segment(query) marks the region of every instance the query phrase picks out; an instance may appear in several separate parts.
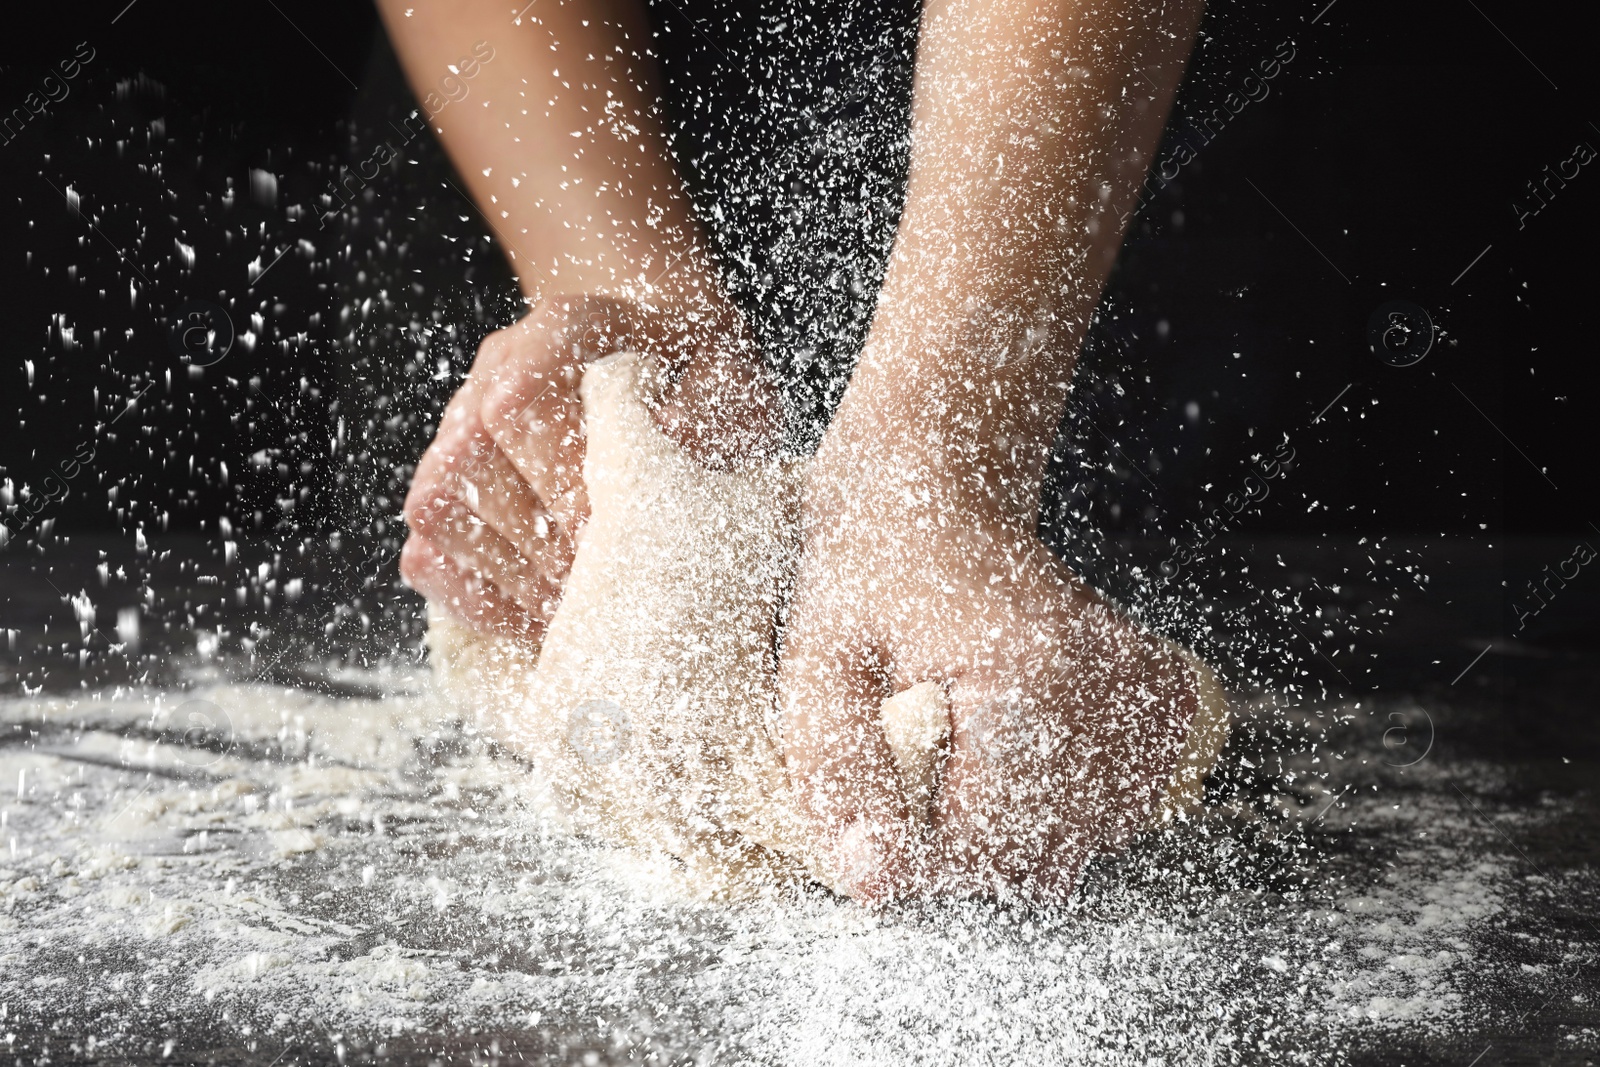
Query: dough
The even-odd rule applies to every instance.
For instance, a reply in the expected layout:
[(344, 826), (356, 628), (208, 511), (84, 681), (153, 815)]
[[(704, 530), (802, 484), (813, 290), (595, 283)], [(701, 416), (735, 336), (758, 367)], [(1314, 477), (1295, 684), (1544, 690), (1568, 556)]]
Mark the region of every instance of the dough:
[(589, 364), (580, 385), (587, 439), (583, 472), (592, 511), (581, 533), (561, 603), (535, 659), (510, 640), (480, 637), (435, 615), (430, 621), (429, 646), (448, 690), (487, 696), (494, 732), (533, 764), (542, 806), (580, 831), (613, 842), (663, 851), (683, 862), (688, 880), (711, 890), (762, 875), (792, 877), (808, 862), (773, 729), (776, 612), (793, 556), (800, 464), (782, 459), (728, 471), (707, 471), (661, 434), (639, 396), (643, 357), (620, 352)]
[[(793, 562), (802, 461), (778, 459), (729, 471), (707, 471), (659, 432), (638, 391), (646, 357), (621, 352), (590, 363), (580, 385), (587, 434), (584, 476), (592, 512), (580, 535), (561, 603), (538, 650), (475, 633), (435, 612), (427, 640), (444, 690), (474, 703), (495, 735), (532, 764), (537, 803), (573, 829), (613, 843), (666, 853), (681, 864), (681, 883), (708, 897), (735, 895), (775, 881), (821, 877), (783, 767), (775, 726), (775, 619)], [(913, 810), (925, 820), (950, 726), (942, 688), (928, 681), (885, 700), (881, 713), (885, 733)], [(1192, 805), (1226, 735), (1226, 707), (1212, 674), (1184, 650), (1200, 681), (1203, 703), (1160, 818)]]

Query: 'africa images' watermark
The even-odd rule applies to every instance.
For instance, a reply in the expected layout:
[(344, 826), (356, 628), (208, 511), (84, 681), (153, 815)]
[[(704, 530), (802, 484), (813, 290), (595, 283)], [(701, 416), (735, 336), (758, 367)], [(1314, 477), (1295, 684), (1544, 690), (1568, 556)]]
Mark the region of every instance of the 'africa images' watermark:
[(1554, 574), (1549, 564), (1542, 569), (1543, 580), (1537, 583), (1531, 579), (1526, 582), (1527, 591), (1534, 601), (1530, 606), (1524, 606), (1522, 601), (1513, 601), (1511, 608), (1517, 619), (1517, 632), (1523, 630), (1531, 619), (1536, 618), (1568, 583), (1577, 578), (1582, 568), (1596, 559), (1596, 551), (1586, 542), (1581, 541), (1574, 548), (1570, 556), (1555, 565)]
[[(1568, 157), (1555, 165), (1545, 165), (1537, 178), (1528, 180), (1525, 184), (1528, 198), (1512, 200), (1511, 211), (1517, 222), (1517, 233), (1526, 230), (1529, 219), (1537, 216), (1550, 204), (1569, 181), (1575, 180), (1586, 166), (1596, 158), (1596, 149), (1587, 141), (1578, 141)], [(1489, 242), (1460, 272), (1450, 283), (1454, 287), (1493, 249), (1495, 243)], [(1589, 121), (1589, 127), (1600, 134), (1600, 127)]]
[(422, 113), (412, 112), (397, 129), (404, 137), (398, 148), (388, 141), (383, 142), (366, 158), (352, 167), (346, 168), (337, 180), (330, 180), (321, 198), (328, 206), (317, 212), (319, 229), (343, 212), (368, 183), (376, 178), (380, 170), (401, 155), (401, 150), (427, 129), (431, 121), (451, 103), (463, 101), (471, 91), (468, 82), (479, 74), (483, 66), (495, 59), (495, 51), (485, 40), (473, 45), (472, 54), (449, 66), (450, 72), (439, 81), (439, 92), (430, 92), (421, 97)]
[[(1430, 714), (1424, 709), (1417, 707), (1404, 712), (1398, 711), (1390, 712), (1387, 719), (1396, 724), (1387, 728), (1382, 735), (1382, 744), (1385, 750), (1397, 754), (1409, 754), (1418, 748), (1413, 734), (1426, 737), (1420, 752), (1412, 758), (1404, 760), (1384, 760), (1385, 765), (1397, 768), (1407, 768), (1419, 763), (1429, 755), (1436, 739), (1435, 727)], [(1420, 725), (1416, 720), (1420, 714), (1422, 721)]]
[(1530, 199), (1512, 202), (1512, 210), (1517, 219), (1519, 231), (1525, 228), (1528, 219), (1539, 214), (1565, 185), (1569, 181), (1578, 177), (1581, 168), (1595, 159), (1597, 151), (1586, 142), (1578, 142), (1570, 156), (1553, 167), (1546, 165), (1541, 173), (1541, 179), (1533, 179), (1525, 182)]
[(43, 533), (48, 535), (51, 519), (39, 518), (49, 505), (66, 497), (70, 492), (70, 484), (95, 461), (96, 451), (94, 441), (85, 441), (80, 444), (71, 456), (59, 462), (35, 487), (24, 485), (19, 489), (8, 479), (0, 483), (0, 507), (9, 512), (0, 524), (0, 547), (5, 547), (13, 537), (19, 536), (38, 519)]
[(193, 367), (207, 367), (219, 362), (230, 352), (235, 336), (235, 329), (231, 318), (221, 306), (205, 300), (191, 300), (182, 306), (173, 317), (169, 334), (169, 344), (174, 354)]
[(1368, 322), (1368, 341), (1370, 350), (1389, 366), (1400, 368), (1409, 367), (1421, 361), (1432, 348), (1435, 337), (1434, 325), (1426, 310), (1411, 301), (1396, 300), (1383, 303), (1370, 314)]
[(9, 114), (0, 115), (0, 144), (8, 144), (15, 140), (34, 119), (46, 112), (51, 104), (61, 103), (70, 95), (71, 83), (96, 56), (96, 50), (85, 41), (76, 46), (73, 56), (58, 62), (59, 75), (52, 73), (43, 77), (38, 89), (29, 92), (23, 97), (22, 106), (13, 108)]
[(569, 713), (566, 740), (583, 762), (592, 766), (604, 765), (615, 761), (628, 747), (632, 733), (631, 723), (625, 711), (613, 701), (604, 699), (592, 699), (579, 704)]
[(235, 738), (231, 718), (221, 706), (212, 701), (200, 698), (191, 698), (180, 704), (167, 715), (159, 708), (152, 716), (152, 725), (160, 729), (163, 740), (176, 741), (175, 756), (178, 761), (192, 768), (204, 768), (216, 763), (231, 752)]

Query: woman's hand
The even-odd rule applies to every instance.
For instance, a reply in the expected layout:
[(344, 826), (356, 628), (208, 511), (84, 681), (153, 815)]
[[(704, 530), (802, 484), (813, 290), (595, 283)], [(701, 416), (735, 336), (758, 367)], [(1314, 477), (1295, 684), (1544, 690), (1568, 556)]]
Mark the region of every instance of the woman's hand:
[[(834, 881), (862, 899), (915, 890), (1046, 894), (1069, 883), (1092, 850), (1124, 841), (1144, 820), (1173, 771), (1197, 703), (1188, 669), (1161, 641), (1116, 612), (1053, 557), (1036, 535), (1040, 486), (1066, 402), (1074, 360), (1173, 98), (1202, 11), (1200, 0), (1153, 5), (1121, 0), (1093, 6), (1024, 0), (928, 0), (923, 9), (912, 104), (912, 144), (906, 200), (866, 348), (809, 476), (803, 511), (803, 553), (782, 662), (786, 757)], [(913, 832), (876, 713), (882, 697), (920, 681), (942, 682), (950, 700), (953, 738), (926, 835)]]
[(667, 146), (647, 6), (640, 0), (555, 0), (506, 8), (494, 0), (454, 0), (446, 5), (379, 0), (379, 9), (429, 125), (442, 143), (535, 310), (521, 322), (486, 339), (466, 383), (449, 404), (436, 439), (419, 464), (405, 510), (412, 533), (400, 559), (403, 577), (438, 606), (480, 628), (539, 638), (556, 601), (587, 508), (581, 478), (583, 439), (577, 385), (586, 361), (625, 347), (657, 352), (670, 368), (659, 387), (658, 416), (664, 429), (714, 466), (774, 442), (778, 412), (742, 320), (719, 293), (718, 273)]
[(435, 604), (475, 628), (539, 641), (556, 604), (588, 506), (582, 479), (584, 440), (578, 385), (585, 363), (618, 350), (644, 351), (657, 355), (664, 374), (652, 384), (654, 409), (661, 429), (709, 467), (720, 467), (776, 447), (781, 425), (779, 403), (741, 318), (730, 306), (705, 300), (654, 307), (612, 296), (590, 295), (547, 299), (523, 320), (484, 339), (468, 378), (447, 406), (438, 433), (420, 461), (404, 508), (411, 532), (400, 557), (404, 580)]
[[(1120, 614), (1057, 560), (1035, 533), (1031, 511), (1014, 507), (1005, 493), (985, 492), (983, 478), (925, 461), (914, 447), (885, 446), (885, 433), (859, 431), (846, 411), (827, 437), (810, 473), (803, 508), (803, 555), (789, 618), (781, 669), (785, 757), (834, 883), (861, 900), (924, 892), (1048, 897), (1070, 887), (1083, 861), (1098, 848), (1118, 846), (1147, 821), (1172, 774), (1198, 704), (1189, 669), (1163, 642)], [(882, 699), (923, 680), (942, 683), (949, 699), (952, 737), (925, 833), (913, 827), (876, 714)]]

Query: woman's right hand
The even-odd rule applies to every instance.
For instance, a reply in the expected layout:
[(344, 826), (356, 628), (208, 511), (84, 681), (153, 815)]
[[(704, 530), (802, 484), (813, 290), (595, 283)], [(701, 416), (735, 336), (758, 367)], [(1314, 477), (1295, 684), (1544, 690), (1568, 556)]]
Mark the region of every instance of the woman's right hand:
[[(788, 613), (779, 677), (785, 762), (812, 830), (815, 852), (829, 883), (857, 900), (876, 901), (897, 895), (980, 895), (1057, 901), (1070, 890), (1085, 859), (1100, 849), (1120, 847), (1150, 819), (1172, 777), (1198, 707), (1198, 681), (1188, 663), (1168, 645), (1105, 601), (1052, 553), (1037, 533), (1038, 482), (985, 463), (973, 469), (928, 441), (943, 438), (935, 419), (885, 421), (859, 395), (847, 398), (808, 472), (801, 514), (802, 552)], [(939, 683), (948, 701), (951, 732), (926, 830), (912, 820), (879, 715), (883, 699), (923, 681)]]
[(662, 430), (708, 467), (723, 467), (776, 448), (782, 428), (778, 399), (741, 316), (729, 304), (704, 301), (661, 308), (614, 296), (590, 294), (549, 297), (518, 323), (485, 337), (467, 379), (448, 404), (436, 435), (420, 461), (403, 509), (410, 532), (399, 561), (403, 579), (438, 608), (477, 629), (539, 642), (558, 601), (588, 507), (582, 476), (584, 437), (578, 385), (587, 362), (619, 350), (656, 354), (665, 373), (652, 386), (652, 406)]

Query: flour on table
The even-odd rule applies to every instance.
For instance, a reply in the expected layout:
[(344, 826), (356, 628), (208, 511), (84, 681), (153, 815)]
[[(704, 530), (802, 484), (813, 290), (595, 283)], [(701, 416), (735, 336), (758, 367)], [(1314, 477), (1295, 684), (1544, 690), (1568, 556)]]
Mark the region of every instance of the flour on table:
[[(1529, 944), (1538, 973), (1520, 970), (1496, 949), (1533, 887), (1517, 852), (1453, 792), (1459, 785), (1516, 841), (1563, 814), (1555, 803), (1508, 820), (1492, 798), (1507, 788), (1493, 767), (1429, 760), (1387, 786), (1380, 709), (1372, 735), (1340, 747), (1344, 759), (1312, 765), (1310, 750), (1284, 756), (1303, 793), (1249, 786), (1259, 803), (1228, 800), (1088, 871), (1069, 907), (1031, 911), (969, 903), (871, 913), (817, 890), (709, 904), (655, 891), (636, 851), (606, 849), (544, 824), (528, 809), (525, 766), (429, 693), (420, 675), (386, 679), (413, 691), (381, 700), (333, 699), (254, 685), (0, 702), (0, 951), (0, 1041), (26, 1060), (48, 1037), (56, 1051), (155, 1061), (170, 1040), (176, 1062), (248, 1048), (258, 1061), (391, 1051), (464, 1059), (494, 1040), (534, 1061), (858, 1064), (1193, 1062), (1199, 1048), (1214, 1062), (1337, 1063), (1381, 1034), (1466, 1034), (1485, 1019), (1507, 1024), (1552, 993), (1583, 995), (1593, 963), (1548, 934)], [(150, 728), (197, 698), (225, 713), (231, 727), (197, 749)], [(1582, 867), (1540, 882), (1541, 907), (1584, 907), (1594, 875)], [(284, 853), (278, 834), (303, 830), (312, 849)], [(1278, 757), (1244, 747), (1226, 773)], [(1529, 992), (1508, 1003), (1499, 991), (1509, 971)]]

